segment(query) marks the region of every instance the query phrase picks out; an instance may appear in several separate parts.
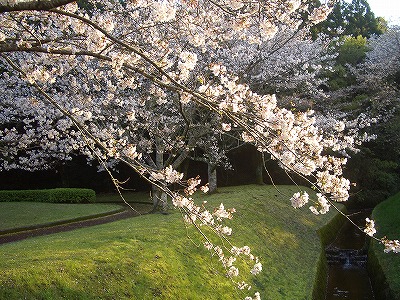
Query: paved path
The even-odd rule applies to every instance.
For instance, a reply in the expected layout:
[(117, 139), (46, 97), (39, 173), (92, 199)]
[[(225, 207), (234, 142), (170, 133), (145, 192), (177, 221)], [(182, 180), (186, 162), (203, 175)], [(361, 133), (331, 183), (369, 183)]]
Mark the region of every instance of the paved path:
[(112, 222), (128, 218), (139, 216), (140, 214), (136, 212), (131, 209), (126, 209), (125, 211), (116, 213), (109, 215), (81, 221), (74, 221), (70, 223), (63, 224), (54, 226), (37, 228), (9, 234), (0, 235), (0, 244), (3, 244), (23, 240), (28, 238), (56, 233), (69, 231), (81, 228), (93, 226)]

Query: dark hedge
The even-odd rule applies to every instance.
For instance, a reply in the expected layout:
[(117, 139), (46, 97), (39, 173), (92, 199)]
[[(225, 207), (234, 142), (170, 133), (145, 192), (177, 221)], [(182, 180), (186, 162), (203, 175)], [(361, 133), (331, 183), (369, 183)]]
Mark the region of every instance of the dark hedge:
[(0, 191), (0, 202), (15, 202), (19, 201), (36, 202), (66, 203), (92, 203), (96, 201), (96, 195), (94, 191), (90, 189), (76, 188), (55, 188), (57, 189), (33, 190), (4, 190)]

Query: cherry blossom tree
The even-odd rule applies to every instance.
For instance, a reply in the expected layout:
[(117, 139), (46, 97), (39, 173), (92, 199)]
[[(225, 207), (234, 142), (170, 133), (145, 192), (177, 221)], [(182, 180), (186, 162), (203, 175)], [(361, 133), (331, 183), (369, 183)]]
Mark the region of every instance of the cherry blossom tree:
[(391, 28), (383, 34), (372, 38), (368, 40), (368, 47), (371, 49), (367, 53), (365, 61), (356, 71), (359, 82), (363, 84), (363, 87), (368, 87), (373, 90), (386, 89), (399, 90), (399, 84), (400, 56), (399, 52), (400, 48), (400, 28), (397, 26)]
[[(217, 53), (232, 44), (241, 41), (250, 45), (263, 45), (285, 27), (295, 31), (300, 27), (317, 23), (325, 19), (330, 10), (330, 3), (308, 10), (307, 1), (289, 0), (241, 2), (236, 0), (214, 1), (108, 1), (89, 2), (80, 7), (74, 3), (58, 7), (65, 2), (51, 1), (1, 1), (0, 56), (2, 72), (0, 86), (11, 93), (1, 98), (2, 106), (9, 109), (3, 118), (7, 125), (1, 128), (2, 151), (15, 160), (21, 154), (34, 155), (30, 148), (51, 144), (53, 153), (67, 156), (73, 150), (98, 158), (107, 170), (108, 161), (117, 160), (126, 164), (172, 198), (173, 205), (181, 211), (186, 221), (197, 228), (204, 239), (204, 247), (218, 257), (230, 277), (241, 290), (249, 286), (239, 280), (239, 271), (234, 264), (237, 257), (247, 257), (252, 262), (250, 272), (257, 275), (263, 267), (247, 246), (237, 247), (226, 242), (232, 231), (223, 221), (232, 217), (235, 209), (225, 209), (223, 203), (211, 213), (204, 205), (197, 205), (191, 197), (201, 182), (196, 178), (182, 182), (183, 175), (174, 169), (174, 164), (192, 147), (191, 139), (197, 139), (195, 134), (179, 143), (180, 137), (189, 136), (190, 126), (175, 126), (183, 121), (190, 125), (182, 108), (186, 103), (205, 108), (219, 115), (220, 128), (239, 127), (243, 142), (253, 143), (260, 151), (269, 153), (283, 168), (305, 178), (319, 193), (315, 200), (303, 191), (294, 194), (290, 200), (294, 208), (300, 208), (312, 200), (311, 211), (316, 214), (326, 213), (333, 201), (344, 201), (348, 198), (350, 182), (342, 176), (343, 158), (325, 154), (326, 149), (334, 147), (339, 152), (343, 145), (329, 138), (318, 128), (312, 111), (302, 112), (279, 108), (275, 94), (259, 94), (253, 91), (247, 83), (241, 82), (236, 70), (228, 68)], [(219, 239), (212, 239), (203, 232), (200, 225), (208, 225)], [(178, 183), (186, 186), (183, 193), (169, 189), (169, 185)], [(20, 104), (22, 117), (13, 117), (12, 108)], [(26, 143), (13, 143), (19, 135), (27, 138)], [(386, 244), (397, 249), (395, 241), (381, 241)], [(368, 222), (368, 233), (372, 232), (373, 223)], [(9, 145), (17, 146), (12, 155)], [(116, 188), (121, 184), (113, 178)], [(72, 141), (62, 142), (72, 135)], [(256, 293), (253, 298), (259, 299), (260, 295)], [(34, 140), (34, 135), (44, 140)]]
[(349, 45), (344, 49), (345, 51), (341, 58), (342, 62), (348, 69), (349, 74), (344, 78), (349, 82), (346, 86), (327, 93), (329, 101), (324, 100), (316, 101), (316, 110), (322, 113), (322, 118), (340, 119), (346, 123), (345, 127), (347, 131), (352, 131), (348, 134), (356, 138), (356, 132), (367, 131), (359, 135), (358, 146), (363, 140), (368, 140), (374, 138), (374, 134), (368, 137), (368, 131), (373, 134), (372, 124), (380, 123), (385, 124), (397, 110), (399, 96), (398, 89), (399, 55), (399, 29), (395, 27), (380, 35), (373, 37), (367, 40), (360, 37), (356, 39), (352, 38), (346, 38), (345, 43), (350, 41), (353, 46)]
[[(274, 36), (260, 44), (255, 44), (248, 41), (236, 40), (230, 42), (228, 47), (218, 48), (215, 55), (227, 70), (238, 74), (239, 81), (248, 84), (252, 90), (260, 94), (279, 92), (279, 104), (293, 108), (293, 103), (296, 103), (296, 109), (306, 110), (311, 108), (315, 97), (324, 97), (321, 87), (326, 81), (321, 71), (332, 66), (336, 56), (330, 52), (328, 46), (331, 41), (322, 35), (316, 39), (312, 39), (308, 27), (304, 26), (295, 30), (287, 29), (276, 32)], [(244, 144), (240, 137), (241, 130), (226, 123), (224, 136), (217, 132), (215, 133), (221, 137), (218, 144), (215, 139), (211, 147), (210, 140), (203, 144), (204, 156), (195, 159), (208, 162), (210, 189), (214, 190), (216, 181), (216, 168), (220, 163), (229, 168), (231, 164), (226, 164), (226, 153)], [(258, 172), (262, 174), (263, 167), (260, 167)], [(264, 164), (260, 155), (260, 166)]]
[(328, 47), (332, 40), (322, 35), (315, 39), (312, 39), (307, 26), (296, 30), (290, 30), (288, 29), (277, 32), (273, 37), (260, 45), (247, 43), (240, 41), (233, 45), (230, 49), (221, 51), (221, 57), (229, 70), (235, 70), (236, 73), (241, 75), (241, 80), (251, 85), (254, 90), (260, 93), (279, 93), (279, 95), (288, 95), (291, 97), (298, 95), (306, 94), (311, 97), (321, 94), (320, 86), (326, 81), (321, 74), (321, 70), (332, 67), (336, 56), (335, 52), (331, 54)]
[[(328, 52), (329, 41), (322, 36), (315, 40), (311, 39), (308, 28), (294, 30), (284, 30), (277, 32), (274, 36), (260, 44), (254, 44), (250, 42), (240, 40), (230, 41), (229, 47), (218, 48), (210, 61), (204, 58), (197, 63), (205, 68), (216, 60), (222, 63), (224, 71), (228, 71), (238, 74), (239, 81), (249, 84), (251, 90), (261, 94), (267, 94), (275, 91), (280, 93), (280, 105), (296, 102), (298, 108), (301, 101), (307, 104), (305, 109), (309, 109), (312, 104), (313, 97), (321, 97), (323, 93), (320, 88), (325, 81), (320, 72), (325, 68), (330, 68), (333, 63), (335, 55)], [(197, 119), (202, 118), (202, 122), (208, 127), (208, 133), (197, 146), (203, 152), (203, 156), (189, 156), (195, 160), (207, 163), (208, 169), (208, 177), (210, 193), (217, 188), (216, 169), (218, 165), (229, 169), (231, 166), (225, 154), (245, 144), (241, 138), (243, 130), (230, 124), (228, 120), (221, 118), (215, 113), (210, 117), (211, 112), (206, 109), (200, 110), (196, 107), (196, 114), (186, 113), (187, 119)], [(210, 82), (218, 79), (211, 73), (209, 78)], [(301, 95), (302, 100), (298, 99)], [(262, 172), (262, 168), (258, 169)]]
[(364, 146), (364, 150), (354, 158), (360, 164), (359, 173), (354, 174), (361, 180), (356, 200), (377, 203), (382, 201), (399, 189), (397, 171), (399, 160), (399, 152), (397, 151), (399, 143), (398, 133), (399, 101), (400, 97), (399, 88), (399, 28), (393, 27), (383, 34), (369, 39), (367, 44), (370, 50), (366, 54), (365, 61), (354, 69), (354, 74), (357, 79), (357, 86), (353, 89), (358, 93), (357, 100), (364, 113), (377, 119), (377, 124), (371, 129), (377, 136), (375, 140)]

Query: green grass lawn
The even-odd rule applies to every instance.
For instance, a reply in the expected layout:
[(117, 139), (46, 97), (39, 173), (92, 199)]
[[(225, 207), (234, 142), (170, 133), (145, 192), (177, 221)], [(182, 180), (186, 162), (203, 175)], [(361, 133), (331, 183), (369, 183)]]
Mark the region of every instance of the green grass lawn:
[[(33, 226), (63, 221), (111, 212), (123, 209), (125, 205), (119, 194), (98, 194), (96, 197), (96, 204), (71, 204), (32, 202), (0, 202), (0, 231), (29, 226)], [(141, 193), (129, 192), (124, 192), (123, 195), (126, 201), (130, 203), (139, 213), (148, 213), (153, 207), (142, 203), (147, 202), (150, 204), (149, 193), (139, 192)]]
[[(202, 247), (195, 246), (199, 241), (198, 234), (192, 229), (185, 229), (178, 210), (168, 215), (148, 215), (69, 232), (34, 238), (14, 243), (0, 245), (0, 299), (243, 299), (245, 295), (237, 292), (220, 267), (219, 262)], [(217, 206), (222, 202), (228, 207), (234, 207), (238, 210), (230, 224), (233, 228), (232, 242), (238, 246), (249, 245), (254, 253), (259, 256), (263, 265), (263, 272), (255, 277), (249, 276), (253, 288), (251, 295), (260, 290), (263, 299), (311, 299), (321, 247), (316, 230), (334, 216), (333, 212), (321, 217), (313, 216), (307, 208), (296, 210), (290, 207), (289, 195), (298, 190), (295, 186), (278, 187), (285, 195), (279, 194), (273, 186), (248, 186), (221, 188), (217, 194), (210, 196), (200, 196), (201, 200), (207, 199), (209, 206)]]
[(0, 202), (0, 231), (9, 229), (29, 226), (57, 222), (72, 219), (80, 218), (92, 215), (96, 215), (119, 210), (124, 207), (117, 204), (64, 204), (54, 203), (32, 202)]
[[(147, 203), (152, 203), (149, 192), (139, 192), (123, 191), (122, 193), (125, 200), (129, 203), (142, 203), (140, 202)], [(123, 203), (123, 200), (118, 193), (100, 193), (96, 195), (96, 202), (101, 203), (113, 202), (118, 203)]]
[[(400, 239), (400, 192), (378, 205), (374, 210), (372, 215), (376, 222), (377, 237), (381, 237), (385, 236), (389, 239)], [(375, 256), (382, 270), (388, 284), (393, 293), (394, 299), (400, 299), (400, 254), (390, 253), (383, 253), (384, 246), (374, 240), (371, 246)]]

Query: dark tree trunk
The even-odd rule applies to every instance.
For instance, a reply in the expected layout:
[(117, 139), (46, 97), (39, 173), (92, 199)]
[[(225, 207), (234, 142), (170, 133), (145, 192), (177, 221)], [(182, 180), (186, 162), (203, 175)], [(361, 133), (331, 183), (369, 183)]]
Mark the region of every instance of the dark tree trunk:
[(70, 178), (69, 173), (65, 165), (63, 164), (62, 163), (58, 169), (60, 175), (61, 187), (66, 188), (70, 187)]
[(151, 212), (154, 213), (159, 210), (162, 212), (160, 213), (166, 213), (168, 209), (167, 196), (166, 192), (154, 185), (152, 185), (152, 194), (153, 208)]
[(255, 172), (256, 172), (255, 176), (255, 180), (256, 184), (263, 185), (264, 185), (263, 174), (264, 166), (263, 153), (257, 151), (256, 157), (256, 161)]
[(210, 194), (216, 192), (217, 188), (217, 171), (216, 166), (208, 163), (207, 165), (208, 167), (208, 176), (209, 192)]
[[(167, 213), (168, 207), (167, 198), (168, 200), (167, 194), (165, 191), (164, 187), (167, 188), (164, 186), (160, 186), (152, 185), (152, 195), (153, 207), (152, 211), (153, 213), (157, 211), (158, 209), (162, 213)], [(162, 144), (157, 142), (156, 145), (155, 164), (158, 170), (163, 170), (164, 168), (164, 149), (162, 146), (158, 146)], [(162, 183), (157, 183), (160, 184)]]

